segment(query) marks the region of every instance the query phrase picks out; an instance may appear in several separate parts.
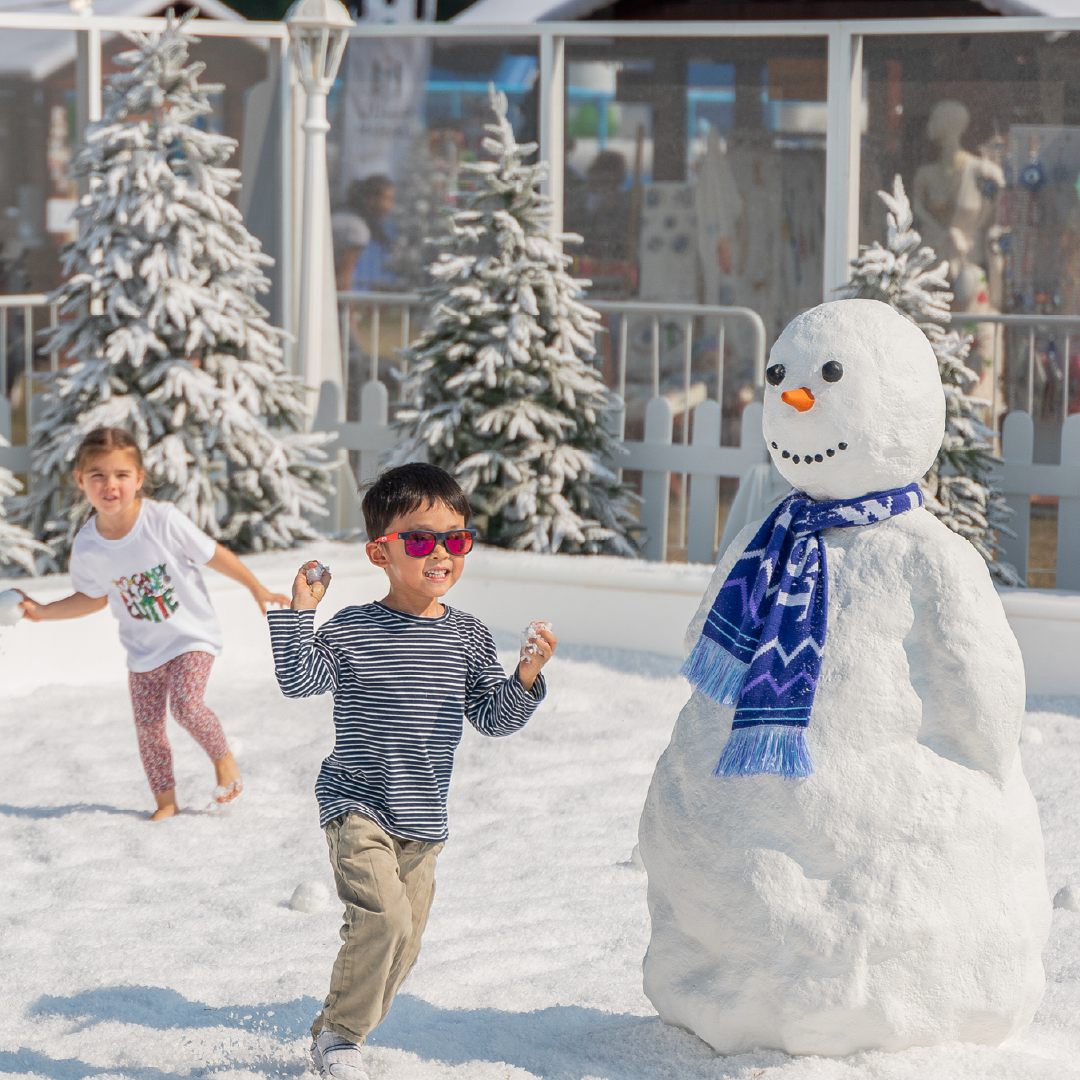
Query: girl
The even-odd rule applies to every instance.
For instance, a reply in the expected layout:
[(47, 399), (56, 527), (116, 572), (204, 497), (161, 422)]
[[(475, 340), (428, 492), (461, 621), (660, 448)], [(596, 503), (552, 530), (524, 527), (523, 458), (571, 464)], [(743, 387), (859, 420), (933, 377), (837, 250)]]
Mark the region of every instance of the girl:
[(50, 604), (39, 604), (24, 594), (23, 613), (33, 621), (74, 618), (94, 613), (109, 604), (120, 625), (120, 638), (128, 652), (129, 683), (141, 757), (158, 807), (150, 820), (158, 820), (178, 814), (171, 750), (164, 731), (167, 699), (176, 721), (192, 735), (213, 761), (217, 778), (216, 801), (225, 804), (242, 792), (241, 776), (217, 718), (202, 701), (214, 657), (220, 654), (223, 636), (197, 565), (205, 564), (248, 587), (264, 614), (269, 603), (288, 607), (290, 598), (267, 591), (233, 553), (206, 535), (172, 504), (139, 498), (145, 475), (141, 451), (131, 434), (120, 428), (97, 428), (83, 439), (76, 456), (74, 479), (95, 512), (77, 534), (71, 551), (70, 574), (76, 593)]

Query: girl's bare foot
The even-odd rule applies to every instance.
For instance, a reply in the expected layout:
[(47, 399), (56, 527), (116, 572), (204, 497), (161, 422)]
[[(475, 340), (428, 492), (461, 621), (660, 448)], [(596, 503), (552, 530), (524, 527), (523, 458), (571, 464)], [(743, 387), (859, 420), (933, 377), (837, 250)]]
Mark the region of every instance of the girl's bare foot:
[(239, 769), (231, 751), (214, 763), (215, 767), (217, 786), (214, 792), (215, 801), (219, 803), (227, 803), (236, 798), (244, 790)]
[(155, 794), (155, 800), (157, 804), (157, 809), (151, 816), (150, 821), (157, 821), (179, 814), (179, 808), (176, 800), (175, 789), (170, 790), (159, 794)]

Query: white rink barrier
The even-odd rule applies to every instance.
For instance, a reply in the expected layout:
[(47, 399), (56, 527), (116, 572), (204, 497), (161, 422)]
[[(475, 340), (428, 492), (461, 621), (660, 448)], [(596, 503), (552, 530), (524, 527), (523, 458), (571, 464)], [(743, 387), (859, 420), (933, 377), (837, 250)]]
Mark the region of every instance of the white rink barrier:
[[(476, 615), (494, 630), (515, 634), (532, 619), (551, 621), (561, 642), (681, 656), (683, 636), (708, 583), (713, 567), (615, 558), (518, 554), (480, 547), (467, 558), (465, 574), (449, 595), (449, 602)], [(0, 673), (7, 696), (25, 694), (54, 684), (81, 685), (114, 683), (126, 679), (124, 657), (111, 615), (105, 611), (83, 619), (33, 625), (24, 621), (0, 632)], [(1029, 693), (1080, 696), (1080, 594), (1037, 590), (1004, 590), (1001, 600), (1024, 653)], [(385, 576), (367, 562), (363, 546), (328, 542), (293, 551), (252, 556), (245, 560), (268, 587), (288, 594), (298, 565), (312, 557), (330, 565), (334, 580), (320, 611), (320, 623), (343, 606), (379, 599), (385, 592)], [(246, 590), (209, 570), (205, 577), (224, 629), (225, 651), (215, 667), (214, 678), (241, 681), (272, 678), (272, 661), (264, 622)], [(17, 586), (44, 602), (70, 593), (70, 581), (65, 574), (36, 579), (0, 582), (1, 587)]]

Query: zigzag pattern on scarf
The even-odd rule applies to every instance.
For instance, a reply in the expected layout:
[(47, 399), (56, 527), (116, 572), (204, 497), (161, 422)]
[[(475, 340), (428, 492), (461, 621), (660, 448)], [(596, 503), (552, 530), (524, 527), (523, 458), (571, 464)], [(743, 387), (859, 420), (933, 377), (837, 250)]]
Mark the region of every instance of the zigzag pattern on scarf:
[(804, 736), (816, 693), (827, 628), (828, 577), (822, 529), (868, 525), (922, 505), (922, 495), (917, 483), (904, 488), (848, 500), (819, 503), (794, 490), (767, 519), (725, 579), (708, 614), (703, 632), (681, 670), (697, 689), (722, 705), (737, 705), (730, 736), (714, 775), (725, 776), (771, 773), (791, 777), (806, 777), (814, 770)]

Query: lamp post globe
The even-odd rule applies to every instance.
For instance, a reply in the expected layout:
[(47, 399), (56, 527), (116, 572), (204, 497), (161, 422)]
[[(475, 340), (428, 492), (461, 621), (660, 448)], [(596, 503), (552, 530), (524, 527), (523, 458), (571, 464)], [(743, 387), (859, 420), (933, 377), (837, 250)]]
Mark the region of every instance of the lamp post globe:
[(295, 48), (294, 57), (301, 80), (308, 94), (325, 95), (329, 93), (338, 70), (347, 40), (349, 28), (355, 25), (344, 5), (337, 0), (295, 0), (286, 14), (285, 21)]

